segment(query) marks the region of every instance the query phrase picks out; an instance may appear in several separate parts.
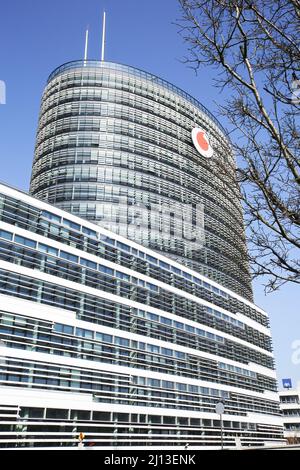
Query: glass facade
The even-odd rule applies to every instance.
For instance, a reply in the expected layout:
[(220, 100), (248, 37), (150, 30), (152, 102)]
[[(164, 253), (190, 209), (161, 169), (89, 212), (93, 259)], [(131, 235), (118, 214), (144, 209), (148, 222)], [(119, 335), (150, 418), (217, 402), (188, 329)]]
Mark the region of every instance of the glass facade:
[[(268, 314), (253, 304), (239, 190), (235, 177), (235, 162), (225, 130), (205, 107), (179, 88), (151, 74), (127, 66), (106, 62), (78, 61), (64, 64), (50, 75), (42, 100), (29, 195), (0, 183), (0, 447), (55, 448), (78, 446), (79, 433), (85, 434), (84, 445), (100, 449), (184, 448), (187, 442), (194, 449), (221, 447), (220, 420), (214, 409), (220, 400), (224, 403), (224, 446), (234, 448), (237, 436), (244, 447), (283, 442), (283, 435)], [(193, 145), (191, 132), (194, 127), (205, 129), (213, 150), (212, 158), (203, 158)]]
[[(42, 100), (30, 189), (31, 194), (48, 202), (174, 259), (252, 301), (252, 292), (249, 274), (242, 213), (238, 187), (235, 181), (235, 164), (230, 145), (225, 132), (213, 115), (191, 96), (167, 82), (153, 75), (134, 68), (108, 62), (78, 61), (62, 65), (50, 75)], [(210, 159), (202, 158), (193, 146), (191, 132), (195, 126), (207, 130), (215, 155)], [(226, 174), (220, 171), (220, 163), (227, 168)]]
[(36, 447), (41, 448), (78, 446), (78, 433), (85, 433), (84, 445), (99, 448), (183, 448), (187, 441), (195, 449), (220, 447), (220, 423), (215, 412), (216, 403), (221, 400), (225, 403), (224, 426), (224, 442), (227, 447), (234, 447), (237, 436), (246, 447), (282, 442), (282, 429), (268, 316), (251, 302), (199, 273), (159, 253), (33, 197), (4, 185), (0, 186), (0, 447)]

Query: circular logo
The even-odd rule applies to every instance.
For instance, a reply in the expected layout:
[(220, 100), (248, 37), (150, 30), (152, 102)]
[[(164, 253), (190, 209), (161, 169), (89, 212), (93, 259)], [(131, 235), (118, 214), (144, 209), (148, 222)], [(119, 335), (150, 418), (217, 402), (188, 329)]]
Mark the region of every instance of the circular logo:
[(192, 139), (195, 147), (199, 153), (203, 156), (207, 158), (209, 158), (213, 155), (213, 151), (212, 147), (211, 147), (207, 136), (206, 131), (203, 130), (199, 128), (194, 128), (192, 131)]

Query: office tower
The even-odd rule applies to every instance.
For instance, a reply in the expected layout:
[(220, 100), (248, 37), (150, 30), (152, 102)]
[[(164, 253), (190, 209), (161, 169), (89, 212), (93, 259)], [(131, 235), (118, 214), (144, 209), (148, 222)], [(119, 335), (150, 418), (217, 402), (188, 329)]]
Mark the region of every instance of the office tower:
[[(42, 100), (30, 189), (31, 194), (74, 214), (96, 223), (123, 236), (169, 256), (247, 298), (252, 300), (240, 196), (234, 174), (235, 164), (230, 144), (225, 132), (212, 114), (188, 94), (160, 78), (132, 67), (106, 62), (81, 61), (68, 63), (58, 68), (50, 75)], [(204, 129), (207, 133), (214, 154), (211, 159), (201, 156), (193, 144), (191, 133), (194, 128)]]

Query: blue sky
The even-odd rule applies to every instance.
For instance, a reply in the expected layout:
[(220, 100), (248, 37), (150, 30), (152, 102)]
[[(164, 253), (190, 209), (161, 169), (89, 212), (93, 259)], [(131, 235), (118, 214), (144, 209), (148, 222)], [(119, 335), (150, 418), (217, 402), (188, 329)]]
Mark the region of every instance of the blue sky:
[[(83, 58), (85, 29), (88, 24), (90, 29), (89, 58), (99, 60), (101, 47), (101, 26), (103, 7), (107, 12), (107, 36), (106, 59), (134, 66), (156, 74), (182, 88), (194, 96), (212, 111), (216, 111), (216, 102), (222, 102), (226, 97), (226, 91), (222, 94), (213, 87), (212, 80), (215, 76), (215, 71), (205, 67), (201, 68), (197, 75), (183, 61), (187, 51), (174, 23), (179, 16), (177, 0), (2, 0), (0, 8), (0, 79), (5, 81), (7, 90), (7, 105), (0, 105), (0, 144), (1, 180), (23, 189), (28, 189), (41, 94), (48, 76), (53, 69), (65, 62)], [(283, 377), (292, 377), (294, 384), (300, 379), (300, 365), (292, 362), (292, 343), (300, 338), (300, 327), (298, 299), (299, 287), (290, 285), (282, 288), (279, 292), (265, 296), (260, 282), (255, 282), (255, 302), (270, 313), (274, 344), (274, 348), (279, 380)]]

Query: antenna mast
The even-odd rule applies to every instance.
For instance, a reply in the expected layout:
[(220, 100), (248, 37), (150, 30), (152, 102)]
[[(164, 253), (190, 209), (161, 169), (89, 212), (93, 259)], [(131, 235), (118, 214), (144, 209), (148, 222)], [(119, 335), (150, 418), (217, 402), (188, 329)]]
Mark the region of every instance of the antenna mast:
[(85, 41), (84, 58), (84, 66), (86, 66), (87, 57), (88, 51), (88, 43), (89, 31), (87, 26), (85, 37)]
[(102, 33), (102, 40), (101, 57), (101, 61), (104, 61), (105, 53), (105, 38), (106, 20), (106, 13), (104, 10), (103, 15)]

